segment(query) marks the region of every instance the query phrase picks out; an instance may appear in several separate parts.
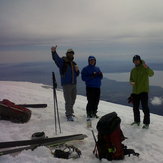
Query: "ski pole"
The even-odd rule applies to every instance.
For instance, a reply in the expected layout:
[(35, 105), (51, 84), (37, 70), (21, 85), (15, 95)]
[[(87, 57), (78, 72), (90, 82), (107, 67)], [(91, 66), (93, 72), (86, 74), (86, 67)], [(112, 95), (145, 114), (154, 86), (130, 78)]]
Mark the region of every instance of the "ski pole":
[(54, 72), (53, 73), (54, 79), (55, 83), (54, 81), (55, 85), (55, 94), (56, 108), (57, 118), (60, 132), (61, 134), (61, 129), (60, 120), (58, 106), (57, 96), (56, 92), (57, 84)]
[[(58, 107), (57, 95), (54, 97), (56, 97), (55, 101), (56, 99), (56, 110), (58, 122), (60, 132), (61, 134), (61, 131), (60, 120)], [(55, 92), (56, 94), (56, 91)]]
[(56, 108), (55, 97), (56, 99), (55, 94), (55, 90), (57, 86), (57, 82), (56, 84), (55, 79), (54, 72), (52, 72), (53, 86), (53, 94), (54, 108), (54, 113), (55, 127), (55, 133), (57, 136), (57, 125), (56, 112)]
[(58, 119), (58, 123), (60, 132), (61, 134), (61, 128), (59, 115), (58, 104), (56, 92), (57, 84), (54, 72), (52, 72), (53, 80), (53, 91), (54, 97), (53, 95), (54, 99), (54, 103), (55, 109), (54, 107), (55, 121), (55, 129), (57, 135), (57, 121)]

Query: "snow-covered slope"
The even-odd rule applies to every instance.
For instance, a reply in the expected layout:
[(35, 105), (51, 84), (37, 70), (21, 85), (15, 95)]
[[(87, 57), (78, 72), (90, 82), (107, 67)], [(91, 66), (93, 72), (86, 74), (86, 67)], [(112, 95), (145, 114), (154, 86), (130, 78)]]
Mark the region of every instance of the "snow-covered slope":
[[(54, 137), (55, 136), (53, 101), (53, 92), (51, 87), (40, 84), (33, 83), (27, 82), (12, 82), (0, 81), (0, 100), (5, 99), (9, 99), (17, 104), (32, 103), (47, 103), (48, 107), (46, 108), (31, 108), (32, 112), (31, 118), (29, 122), (24, 124), (18, 124), (7, 121), (0, 120), (0, 141), (8, 141), (17, 140), (30, 139), (32, 134), (36, 132), (44, 131), (48, 137)], [(128, 163), (163, 163), (163, 120), (162, 116), (151, 114), (151, 124), (149, 129), (147, 130), (140, 127), (133, 127), (129, 125), (133, 120), (132, 108), (103, 101), (100, 101), (98, 115), (102, 116), (108, 113), (115, 111), (122, 120), (121, 127), (125, 136), (129, 138), (123, 142), (130, 148), (136, 149), (134, 151), (141, 153), (139, 158), (132, 156), (130, 157), (126, 156), (124, 160), (120, 161), (113, 161), (111, 162)], [(56, 136), (60, 136), (80, 133), (85, 134), (89, 137), (79, 143), (74, 145), (79, 148), (82, 152), (81, 158), (74, 160), (66, 160), (54, 158), (46, 147), (39, 147), (33, 151), (27, 150), (13, 156), (9, 155), (3, 156), (0, 157), (0, 163), (8, 163), (12, 162), (21, 163), (55, 163), (69, 162), (88, 163), (98, 163), (99, 161), (92, 153), (94, 146), (94, 142), (91, 131), (87, 128), (86, 123), (85, 107), (87, 102), (86, 97), (81, 96), (77, 96), (76, 103), (74, 107), (75, 114), (77, 118), (76, 122), (67, 122), (65, 117), (64, 102), (62, 91), (57, 91), (58, 103), (61, 123), (62, 133)], [(92, 122), (93, 129), (96, 135), (97, 134), (96, 125), (99, 119), (94, 119)], [(103, 159), (102, 162), (108, 162), (107, 160)], [(141, 113), (142, 118), (144, 113)]]

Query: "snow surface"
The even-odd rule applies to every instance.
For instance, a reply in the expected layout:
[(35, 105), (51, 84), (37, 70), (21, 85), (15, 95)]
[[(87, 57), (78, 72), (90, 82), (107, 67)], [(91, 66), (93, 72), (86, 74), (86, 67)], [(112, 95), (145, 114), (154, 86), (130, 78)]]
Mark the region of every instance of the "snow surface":
[[(0, 100), (7, 99), (11, 100), (17, 104), (40, 103), (47, 103), (48, 107), (46, 108), (29, 108), (32, 112), (31, 118), (29, 122), (24, 124), (19, 124), (8, 121), (0, 120), (0, 142), (7, 141), (30, 139), (32, 134), (35, 132), (39, 132), (44, 131), (48, 137), (61, 136), (65, 135), (78, 134), (85, 134), (89, 137), (79, 142), (73, 142), (74, 145), (79, 148), (82, 152), (81, 158), (77, 159), (71, 159), (67, 160), (55, 158), (52, 156), (48, 148), (42, 146), (35, 149), (34, 151), (28, 150), (22, 152), (14, 155), (6, 155), (0, 157), (0, 163), (55, 163), (71, 162), (82, 163), (99, 163), (100, 161), (96, 159), (92, 152), (94, 148), (94, 140), (92, 136), (91, 130), (87, 128), (86, 121), (85, 109), (87, 101), (86, 97), (78, 95), (76, 101), (74, 108), (75, 114), (78, 119), (74, 122), (67, 122), (65, 117), (64, 102), (63, 95), (61, 90), (57, 90), (58, 103), (61, 123), (62, 133), (55, 134), (54, 120), (53, 93), (51, 87), (46, 85), (27, 82), (18, 82), (0, 81)], [(131, 107), (119, 105), (103, 101), (100, 101), (98, 115), (102, 116), (108, 113), (115, 111), (122, 120), (121, 124), (121, 128), (124, 134), (128, 139), (124, 141), (124, 144), (133, 149), (140, 154), (139, 158), (134, 156), (126, 156), (124, 160), (118, 161), (111, 161), (114, 163), (139, 163), (163, 163), (163, 120), (162, 116), (151, 114), (151, 124), (149, 129), (142, 129), (142, 123), (140, 127), (134, 127), (129, 125), (133, 120), (133, 115)], [(95, 133), (97, 135), (96, 125), (99, 119), (92, 119), (92, 126)], [(103, 159), (102, 161), (103, 163), (108, 162), (107, 160)], [(141, 111), (141, 115), (143, 118), (143, 114)]]

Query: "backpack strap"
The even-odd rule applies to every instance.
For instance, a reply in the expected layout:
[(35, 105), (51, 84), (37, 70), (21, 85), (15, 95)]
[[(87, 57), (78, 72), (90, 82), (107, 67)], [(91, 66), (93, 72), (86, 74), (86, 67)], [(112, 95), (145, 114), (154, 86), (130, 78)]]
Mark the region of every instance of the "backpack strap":
[(131, 154), (135, 156), (139, 157), (140, 154), (135, 152), (134, 149), (127, 149), (127, 146), (124, 146), (124, 155), (128, 155), (130, 157)]
[(77, 65), (74, 61), (70, 62), (67, 58), (68, 57), (62, 57), (63, 61), (64, 59), (63, 65), (61, 69), (61, 74), (64, 75), (67, 70), (67, 67), (70, 66), (71, 66), (73, 69), (75, 65)]

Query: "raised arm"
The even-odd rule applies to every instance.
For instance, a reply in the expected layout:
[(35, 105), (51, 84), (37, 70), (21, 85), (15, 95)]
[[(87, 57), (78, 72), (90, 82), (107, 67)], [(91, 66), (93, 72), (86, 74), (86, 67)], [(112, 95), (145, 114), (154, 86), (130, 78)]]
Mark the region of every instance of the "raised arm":
[(63, 62), (64, 62), (62, 58), (60, 58), (56, 51), (57, 47), (56, 45), (55, 47), (51, 47), (51, 49), (52, 57), (54, 61), (59, 68), (62, 68), (63, 64)]

